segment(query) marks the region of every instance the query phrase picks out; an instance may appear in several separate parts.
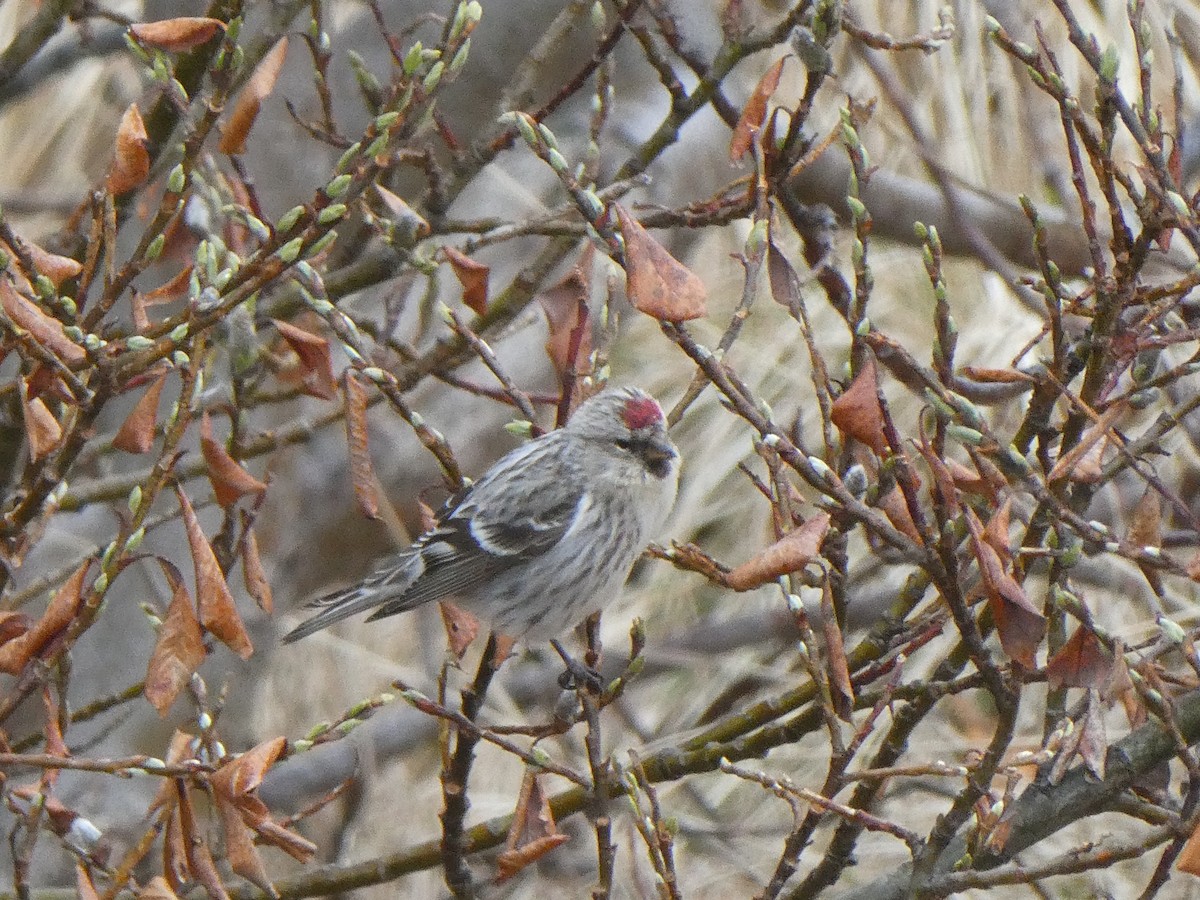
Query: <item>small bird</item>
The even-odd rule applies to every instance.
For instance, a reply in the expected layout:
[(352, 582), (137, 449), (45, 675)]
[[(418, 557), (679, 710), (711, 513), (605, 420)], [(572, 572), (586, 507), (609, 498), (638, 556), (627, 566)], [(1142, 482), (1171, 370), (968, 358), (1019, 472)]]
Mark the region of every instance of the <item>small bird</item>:
[(432, 601), (449, 601), (477, 617), (497, 633), (513, 638), (549, 639), (564, 632), (615, 598), (645, 545), (660, 531), (674, 502), (678, 480), (678, 452), (668, 437), (662, 407), (648, 394), (637, 388), (608, 388), (581, 404), (564, 427), (539, 437), (502, 457), (483, 477), (451, 499), (440, 512), (436, 526), (419, 537), (410, 547), (388, 557), (360, 583), (312, 601), (307, 606), (321, 610), (282, 638), (290, 643), (361, 611), (374, 610), (368, 622), (406, 611)]

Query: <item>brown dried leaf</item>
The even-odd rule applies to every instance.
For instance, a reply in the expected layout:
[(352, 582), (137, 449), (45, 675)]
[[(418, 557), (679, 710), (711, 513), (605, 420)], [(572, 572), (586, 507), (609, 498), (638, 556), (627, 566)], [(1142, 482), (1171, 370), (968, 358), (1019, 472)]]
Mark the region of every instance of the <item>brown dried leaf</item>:
[(463, 288), (463, 303), (478, 315), (482, 316), (487, 308), (490, 267), (475, 260), (453, 247), (447, 245), (442, 247), (443, 253)]
[(76, 872), (76, 892), (77, 900), (100, 900), (100, 895), (92, 879), (89, 868), (81, 860), (77, 860), (75, 864)]
[(1005, 570), (999, 554), (986, 540), (982, 526), (973, 510), (966, 508), (966, 516), (973, 552), (979, 563), (981, 578), (988, 597), (988, 602), (1002, 647), (1008, 656), (1028, 668), (1033, 668), (1035, 654), (1045, 634), (1045, 618), (1029, 599), (1020, 584)]
[(701, 279), (676, 259), (618, 204), (613, 203), (612, 208), (615, 212), (625, 244), (626, 295), (634, 307), (660, 321), (680, 322), (703, 317), (706, 313), (707, 291)]
[(898, 485), (877, 500), (876, 505), (885, 515), (894, 527), (917, 543), (923, 543), (923, 539), (913, 519), (906, 500), (902, 491)]
[(185, 779), (176, 779), (175, 783), (179, 796), (178, 808), (184, 848), (186, 855), (188, 871), (193, 879), (205, 888), (211, 900), (229, 900), (212, 856), (206, 831), (197, 820), (191, 798), (191, 786)]
[(475, 616), (449, 601), (441, 601), (439, 605), (449, 644), (449, 648), (457, 660), (461, 660), (467, 649), (477, 636), (480, 630), (480, 622)]
[(337, 383), (333, 373), (332, 355), (328, 341), (324, 338), (289, 323), (273, 319), (272, 321), (278, 331), (299, 359), (300, 368), (303, 376), (300, 386), (302, 392), (320, 399), (331, 400), (336, 398), (338, 392)]
[(778, 87), (785, 58), (779, 58), (764, 74), (759, 81), (753, 93), (745, 105), (734, 131), (730, 146), (730, 158), (732, 162), (739, 162), (750, 149), (766, 118), (768, 103)]
[(936, 486), (948, 513), (953, 516), (957, 516), (961, 507), (958, 494), (959, 490), (947, 462), (938, 457), (931, 447), (924, 440), (917, 446), (932, 474)]
[(375, 184), (373, 186), (393, 222), (405, 232), (420, 237), (426, 237), (431, 231), (430, 224), (400, 197), (382, 186)]
[(830, 516), (824, 512), (820, 512), (751, 559), (735, 568), (724, 577), (725, 585), (737, 591), (746, 591), (774, 581), (783, 575), (802, 569), (816, 557), (830, 526)]
[[(162, 868), (173, 890), (181, 893), (185, 892), (191, 879), (188, 872), (188, 865), (180, 812), (178, 805), (178, 789), (173, 789), (171, 801), (173, 808), (168, 820), (164, 835), (162, 853), (163, 861)], [(173, 787), (176, 782), (168, 780), (163, 787)]]
[(370, 519), (378, 519), (380, 514), (380, 504), (377, 479), (371, 459), (367, 416), (368, 398), (366, 389), (354, 375), (352, 370), (347, 369), (343, 379), (343, 391), (345, 398), (345, 410), (344, 417), (350, 464), (350, 471), (355, 498), (363, 515)]
[(154, 377), (145, 393), (138, 401), (118, 430), (113, 440), (113, 446), (126, 452), (139, 454), (148, 452), (153, 446), (156, 434), (157, 415), (161, 393), (169, 370), (160, 369), (155, 371)]
[(1060, 456), (1047, 477), (1048, 482), (1052, 482), (1069, 475), (1080, 461), (1091, 452), (1096, 443), (1107, 437), (1115, 421), (1125, 412), (1126, 402), (1116, 402), (1102, 414), (1097, 422), (1082, 435), (1078, 443)]
[(843, 434), (859, 441), (869, 447), (880, 457), (887, 456), (889, 448), (884, 429), (884, 416), (878, 393), (879, 389), (876, 364), (873, 357), (868, 355), (861, 369), (851, 384), (832, 404), (831, 419)]
[(247, 136), (256, 119), (262, 104), (272, 92), (285, 60), (289, 40), (282, 36), (265, 55), (246, 83), (238, 97), (231, 115), (224, 125), (218, 147), (221, 152), (230, 155), (243, 153)]
[(170, 19), (130, 25), (129, 31), (140, 44), (172, 52), (186, 51), (207, 42), (219, 31), (224, 32), (226, 25), (219, 19), (203, 17), (180, 17)]
[(191, 598), (177, 568), (167, 560), (159, 558), (159, 563), (171, 589), (172, 597), (147, 669), (143, 692), (147, 699), (163, 717), (206, 657), (203, 638)]
[(222, 571), (211, 546), (204, 534), (189, 499), (180, 487), (176, 485), (176, 492), (181, 509), (195, 570), (195, 582), (201, 622), (206, 629), (245, 660), (253, 654), (253, 647), (236, 607)]
[(23, 378), (18, 381), (24, 419), (25, 433), (29, 448), (31, 462), (36, 463), (54, 451), (62, 440), (63, 432), (60, 424), (44, 403), (39, 397), (30, 397), (29, 385)]
[(5, 644), (27, 633), (33, 620), (27, 614), (14, 610), (2, 610), (0, 614), (0, 646)]
[(66, 336), (63, 324), (43, 311), (34, 303), (19, 293), (7, 277), (0, 277), (0, 305), (14, 325), (27, 332), (36, 342), (56, 356), (69, 367), (82, 365), (87, 359), (86, 351)]
[(140, 295), (144, 305), (148, 307), (165, 304), (181, 298), (187, 292), (193, 265), (187, 264), (176, 275), (160, 286)]
[(1175, 867), (1178, 871), (1193, 875), (1200, 875), (1200, 823), (1198, 823), (1184, 845), (1176, 860)]
[(845, 722), (850, 722), (854, 708), (854, 693), (844, 646), (843, 637), (836, 618), (829, 581), (825, 578), (823, 585), (821, 608), (823, 631), (826, 647), (829, 681), (833, 694), (832, 698), (836, 712)]
[(994, 493), (988, 480), (979, 472), (960, 463), (953, 459), (946, 459), (945, 465), (955, 486), (961, 491), (990, 498)]
[(106, 190), (113, 195), (121, 195), (143, 184), (149, 176), (150, 160), (147, 148), (148, 136), (137, 103), (132, 103), (123, 115), (117, 132), (114, 157), (106, 182)]
[(1194, 581), (1200, 581), (1200, 550), (1198, 550), (1191, 558), (1186, 565), (1186, 572), (1189, 578)]
[(241, 497), (249, 494), (260, 495), (267, 490), (267, 485), (247, 472), (228, 452), (223, 442), (215, 440), (209, 415), (206, 411), (201, 418), (201, 450), (207, 466), (208, 474), (217, 502), (224, 509), (229, 509)]
[(993, 514), (985, 527), (983, 535), (984, 539), (997, 553), (1006, 569), (1011, 565), (1013, 554), (1009, 534), (1011, 517), (1012, 499), (1009, 495)]
[(1068, 475), (1069, 480), (1077, 483), (1096, 484), (1101, 482), (1103, 478), (1103, 457), (1108, 445), (1109, 441), (1107, 437), (1097, 442), (1076, 464)]
[(65, 281), (78, 275), (82, 270), (82, 264), (75, 259), (48, 252), (37, 245), (30, 242), (25, 242), (25, 246), (38, 273), (50, 280), (56, 289)]
[[(60, 722), (60, 706), (47, 684), (43, 687), (44, 725), (44, 752), (50, 755), (68, 759), (71, 755), (63, 737)], [(43, 778), (51, 782), (57, 777), (57, 771), (49, 770)]]
[(1067, 687), (1085, 688), (1100, 687), (1109, 684), (1113, 677), (1115, 669), (1114, 658), (1100, 642), (1092, 630), (1082, 623), (1055, 655), (1046, 662), (1045, 673), (1049, 684), (1056, 689)]
[(1121, 542), (1124, 549), (1136, 552), (1145, 547), (1158, 548), (1162, 546), (1162, 498), (1153, 487), (1148, 486), (1133, 512), (1125, 539)]
[(137, 900), (179, 900), (178, 896), (171, 888), (164, 876), (156, 875), (136, 893)]
[(277, 737), (262, 742), (250, 749), (224, 762), (212, 776), (211, 781), (214, 789), (232, 801), (237, 802), (250, 795), (259, 788), (266, 773), (277, 761), (286, 748), (287, 742), (284, 737)]
[(538, 774), (528, 769), (525, 774), (505, 848), (497, 859), (497, 871), (496, 883), (503, 882), (569, 839), (568, 835), (558, 832), (549, 803), (549, 799), (543, 791)]
[(233, 871), (258, 887), (272, 897), (279, 897), (271, 883), (262, 859), (255, 847), (251, 831), (244, 822), (237, 806), (220, 792), (215, 792), (215, 799), (225, 837), (226, 856)]
[(259, 608), (269, 615), (273, 613), (273, 593), (262, 563), (255, 530), (249, 523), (249, 516), (243, 511), (243, 519), (242, 559), (244, 584), (248, 594), (254, 599)]
[(548, 356), (562, 384), (572, 383), (577, 373), (577, 362), (590, 356), (592, 339), (589, 308), (591, 259), (593, 254), (592, 245), (588, 244), (579, 262), (563, 280), (538, 295), (538, 301), (547, 320), (549, 334), (545, 347)]
[(1015, 383), (1036, 384), (1037, 378), (1014, 369), (1004, 369), (969, 366), (964, 366), (961, 371), (970, 380), (982, 383)]
[(42, 617), (23, 634), (0, 646), (0, 671), (12, 675), (19, 675), (27, 663), (44, 649), (52, 641), (71, 624), (82, 603), (84, 580), (91, 563), (90, 559), (80, 565), (55, 594)]

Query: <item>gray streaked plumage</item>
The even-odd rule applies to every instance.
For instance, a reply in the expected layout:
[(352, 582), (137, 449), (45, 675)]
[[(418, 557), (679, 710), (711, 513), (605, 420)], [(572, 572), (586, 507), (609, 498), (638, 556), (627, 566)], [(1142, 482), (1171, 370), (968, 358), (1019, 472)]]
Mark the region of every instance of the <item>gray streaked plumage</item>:
[(480, 480), (449, 501), (439, 514), (438, 524), (406, 549), (388, 557), (360, 583), (308, 603), (321, 611), (284, 636), (285, 643), (295, 641), (356, 613), (373, 609), (368, 622), (409, 610), (433, 600), (447, 600), (472, 613), (497, 632), (513, 637), (554, 637), (614, 599), (645, 544), (657, 534), (673, 504), (678, 478), (677, 452), (668, 437), (661, 409), (651, 396), (635, 388), (609, 388), (582, 404), (564, 427), (517, 448), (500, 459)]

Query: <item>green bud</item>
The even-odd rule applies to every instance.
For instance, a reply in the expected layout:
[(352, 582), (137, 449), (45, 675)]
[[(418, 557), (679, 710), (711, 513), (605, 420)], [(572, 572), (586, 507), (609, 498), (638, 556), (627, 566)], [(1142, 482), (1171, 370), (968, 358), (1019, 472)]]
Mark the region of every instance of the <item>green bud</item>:
[(184, 322), (174, 328), (168, 335), (169, 339), (174, 343), (180, 343), (188, 336), (189, 330), (189, 324)]
[(380, 133), (371, 143), (367, 148), (365, 155), (369, 158), (375, 158), (384, 152), (390, 139), (388, 133)]
[(177, 194), (183, 192), (186, 186), (186, 175), (182, 162), (173, 167), (168, 177), (167, 187), (168, 191)]
[(354, 142), (341, 156), (336, 165), (335, 170), (341, 172), (347, 168), (361, 149), (361, 142)]
[(143, 496), (141, 485), (135, 485), (131, 490), (127, 499), (127, 506), (130, 512), (135, 514), (141, 505)]
[(311, 258), (320, 254), (337, 239), (337, 231), (332, 229), (317, 240), (308, 250), (307, 256)]
[(471, 43), (471, 39), (467, 38), (455, 54), (450, 63), (448, 70), (451, 75), (456, 75), (465, 65), (469, 57)]
[(35, 277), (34, 284), (38, 294), (41, 298), (46, 299), (53, 297), (55, 293), (55, 287), (53, 283), (47, 276), (39, 274)]
[(1165, 638), (1173, 645), (1182, 645), (1186, 639), (1186, 633), (1183, 628), (1169, 618), (1161, 617), (1158, 621), (1159, 628)]
[(140, 351), (149, 349), (154, 346), (154, 340), (141, 335), (133, 335), (126, 339), (126, 347), (131, 351)]
[(177, 350), (172, 353), (171, 360), (173, 365), (177, 367), (187, 367), (190, 363), (190, 358), (187, 353), (181, 350)]
[(405, 56), (402, 65), (405, 75), (411, 76), (416, 72), (420, 65), (422, 60), (423, 47), (422, 42), (416, 41)]
[(107, 573), (102, 571), (97, 577), (93, 583), (92, 591), (98, 595), (103, 595), (106, 591), (109, 584), (109, 577)]
[(334, 199), (345, 193), (353, 179), (352, 175), (344, 173), (336, 176), (326, 185), (323, 192), (330, 198)]
[(330, 224), (339, 220), (344, 216), (347, 210), (347, 205), (340, 203), (336, 203), (322, 209), (318, 215), (318, 223), (322, 225)]
[(1188, 206), (1187, 202), (1182, 195), (1174, 191), (1166, 191), (1166, 196), (1176, 214), (1182, 219), (1188, 219), (1191, 215), (1191, 211)]
[(377, 116), (374, 121), (374, 126), (378, 131), (382, 131), (386, 130), (400, 118), (400, 113), (396, 111), (388, 111)]
[(446, 66), (442, 60), (438, 60), (430, 68), (423, 80), (422, 86), (426, 92), (431, 92), (435, 90), (440, 82)]
[(846, 199), (847, 204), (850, 209), (852, 217), (856, 223), (866, 221), (869, 215), (866, 206), (857, 197), (849, 196)]
[(139, 548), (143, 541), (145, 536), (145, 527), (141, 526), (131, 533), (125, 544), (124, 550), (128, 553), (134, 552)]
[(151, 262), (156, 260), (161, 254), (165, 246), (165, 235), (157, 234), (147, 246), (145, 253), (145, 259)]
[(527, 420), (516, 420), (505, 424), (504, 429), (509, 433), (519, 438), (528, 439), (532, 437), (532, 423)]
[(1102, 55), (1099, 66), (1099, 73), (1102, 80), (1110, 83), (1115, 82), (1118, 73), (1119, 65), (1119, 58), (1117, 49), (1115, 44), (1109, 44)]
[(292, 263), (298, 258), (303, 245), (303, 237), (297, 237), (284, 244), (275, 254), (286, 263)]

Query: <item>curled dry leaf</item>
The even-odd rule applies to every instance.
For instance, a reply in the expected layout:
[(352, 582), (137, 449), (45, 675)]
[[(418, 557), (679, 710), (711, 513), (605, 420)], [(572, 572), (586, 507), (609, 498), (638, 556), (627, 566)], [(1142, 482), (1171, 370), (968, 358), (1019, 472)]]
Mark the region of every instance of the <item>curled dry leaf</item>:
[(13, 640), (28, 632), (32, 621), (28, 614), (15, 610), (1, 610), (0, 615), (0, 646)]
[(381, 185), (373, 184), (374, 189), (384, 206), (389, 217), (402, 233), (417, 238), (428, 236), (431, 230), (429, 223), (399, 196)]
[(380, 506), (378, 483), (371, 460), (367, 416), (367, 390), (354, 375), (352, 370), (347, 369), (343, 379), (343, 391), (345, 398), (345, 409), (344, 418), (346, 431), (353, 491), (360, 510), (368, 518), (374, 520), (379, 518)]
[(1052, 482), (1070, 475), (1074, 469), (1092, 450), (1095, 445), (1108, 436), (1117, 419), (1125, 412), (1127, 404), (1122, 401), (1115, 403), (1105, 411), (1097, 422), (1082, 435), (1078, 443), (1060, 456), (1047, 477), (1048, 481)]
[(830, 516), (822, 511), (811, 517), (803, 524), (773, 544), (758, 555), (729, 572), (724, 579), (726, 585), (737, 591), (746, 591), (774, 581), (781, 576), (803, 568), (816, 558), (830, 525)]
[(1182, 849), (1175, 863), (1175, 869), (1188, 874), (1200, 876), (1200, 822), (1198, 822)]
[(442, 247), (443, 253), (463, 288), (463, 303), (478, 315), (482, 316), (487, 308), (490, 267), (475, 260), (453, 247), (447, 245)]
[(545, 348), (562, 385), (573, 383), (576, 373), (578, 360), (588, 358), (591, 352), (591, 329), (589, 309), (591, 264), (594, 252), (590, 242), (585, 248), (578, 262), (563, 280), (538, 295), (538, 301), (547, 320), (549, 334)]
[(287, 37), (281, 37), (264, 56), (240, 92), (232, 113), (223, 128), (221, 138), (218, 145), (221, 152), (230, 155), (243, 153), (245, 149), (245, 140), (259, 113), (262, 104), (272, 92), (286, 57), (288, 42)]
[(918, 544), (923, 543), (923, 539), (916, 525), (901, 488), (897, 485), (878, 499), (876, 504), (895, 528)]
[(822, 620), (822, 629), (825, 641), (827, 658), (827, 669), (835, 710), (838, 716), (848, 723), (852, 720), (855, 698), (841, 631), (838, 624), (833, 604), (832, 593), (828, 577), (823, 581), (821, 606)]
[(669, 322), (680, 322), (703, 317), (706, 313), (707, 291), (701, 279), (676, 259), (618, 204), (612, 204), (625, 244), (626, 294), (634, 307), (660, 321)]
[(140, 295), (143, 304), (148, 307), (165, 304), (183, 297), (187, 292), (193, 265), (187, 264), (176, 275), (160, 286)]
[(286, 747), (286, 739), (279, 737), (261, 743), (248, 751), (223, 764), (211, 778), (211, 783), (217, 796), (232, 805), (243, 823), (257, 833), (263, 841), (277, 847), (302, 862), (309, 861), (318, 848), (304, 838), (273, 821), (269, 810), (256, 793), (266, 773), (279, 758)]
[(525, 774), (505, 848), (497, 859), (497, 871), (496, 884), (505, 881), (550, 851), (568, 840), (569, 836), (558, 831), (547, 797), (542, 788), (538, 773), (528, 769)]
[(773, 299), (795, 315), (800, 311), (803, 300), (800, 288), (800, 279), (795, 269), (773, 240), (768, 243), (767, 263), (769, 283)]
[(74, 259), (49, 252), (33, 243), (26, 242), (26, 248), (38, 274), (44, 276), (52, 282), (56, 289), (65, 281), (78, 275), (82, 270), (82, 264)]
[(176, 486), (176, 492), (181, 510), (195, 571), (195, 584), (201, 622), (206, 629), (244, 659), (253, 654), (253, 647), (210, 543), (204, 535), (189, 499), (180, 487)]
[(56, 356), (69, 367), (77, 367), (86, 362), (87, 356), (83, 348), (68, 338), (61, 323), (41, 310), (37, 305), (17, 292), (9, 278), (0, 276), (0, 305), (13, 324), (25, 331), (41, 346)]
[(206, 463), (209, 479), (218, 503), (224, 509), (230, 508), (241, 497), (249, 494), (260, 495), (266, 491), (267, 485), (247, 472), (228, 452), (223, 442), (215, 440), (209, 415), (206, 411), (201, 418), (201, 451)]
[(150, 659), (142, 693), (163, 717), (206, 657), (202, 633), (192, 601), (178, 569), (167, 560), (159, 557), (158, 561), (171, 590), (172, 598)]
[(269, 615), (273, 613), (273, 593), (262, 563), (255, 530), (251, 525), (249, 515), (243, 510), (242, 520), (243, 526), (243, 534), (241, 550), (244, 584), (248, 594), (254, 599), (259, 608)]
[(762, 127), (767, 115), (769, 101), (778, 87), (785, 58), (780, 58), (773, 63), (760, 79), (753, 93), (745, 105), (731, 139), (729, 154), (732, 162), (739, 162), (749, 150)]
[(441, 601), (439, 605), (449, 644), (449, 648), (457, 660), (461, 660), (467, 649), (477, 636), (480, 630), (480, 622), (475, 616), (451, 602)]
[(1035, 654), (1045, 634), (1046, 624), (1045, 618), (1029, 599), (1021, 586), (1005, 569), (1000, 556), (985, 537), (984, 530), (973, 510), (966, 508), (966, 516), (973, 552), (979, 563), (980, 573), (1001, 645), (1007, 655), (1027, 668), (1033, 668)]
[(225, 23), (218, 19), (203, 17), (180, 17), (170, 19), (144, 23), (135, 23), (129, 26), (130, 33), (142, 45), (173, 52), (185, 51), (205, 43), (219, 32), (225, 32)]
[(82, 603), (84, 581), (91, 563), (90, 559), (80, 565), (55, 594), (42, 617), (23, 634), (0, 646), (0, 672), (18, 676), (29, 661), (36, 656), (55, 638), (71, 624)]
[(161, 395), (169, 369), (162, 368), (157, 370), (145, 393), (138, 401), (118, 430), (113, 440), (113, 446), (126, 452), (140, 454), (148, 452), (152, 447), (156, 436), (157, 414)]
[(117, 132), (114, 156), (105, 185), (107, 191), (114, 195), (124, 194), (143, 184), (149, 176), (150, 160), (148, 149), (148, 136), (137, 103), (132, 103), (123, 115)]
[(254, 843), (251, 830), (245, 823), (238, 807), (221, 793), (215, 792), (215, 800), (225, 838), (225, 855), (234, 873), (246, 879), (266, 893), (270, 897), (278, 897), (267, 873), (266, 867)]
[(844, 435), (854, 438), (872, 449), (880, 458), (888, 454), (889, 448), (885, 433), (883, 409), (879, 397), (879, 387), (876, 364), (873, 357), (868, 355), (862, 367), (850, 385), (833, 403), (831, 413), (832, 422)]
[(1111, 683), (1115, 670), (1114, 657), (1101, 643), (1093, 631), (1082, 623), (1061, 648), (1046, 662), (1045, 673), (1049, 684), (1056, 689), (1067, 687), (1084, 688), (1103, 687)]
[(19, 389), (24, 419), (25, 433), (29, 448), (31, 462), (36, 463), (54, 451), (62, 440), (63, 431), (60, 424), (40, 397), (31, 397), (27, 381), (23, 377), (19, 381)]
[(328, 341), (324, 338), (284, 321), (272, 319), (279, 333), (298, 357), (301, 374), (300, 390), (304, 393), (321, 399), (332, 400), (338, 395), (337, 383), (333, 374), (332, 355)]
[(207, 830), (198, 821), (192, 799), (192, 786), (186, 779), (176, 779), (174, 783), (178, 794), (178, 809), (184, 853), (190, 878), (204, 887), (211, 900), (229, 900), (211, 852)]

